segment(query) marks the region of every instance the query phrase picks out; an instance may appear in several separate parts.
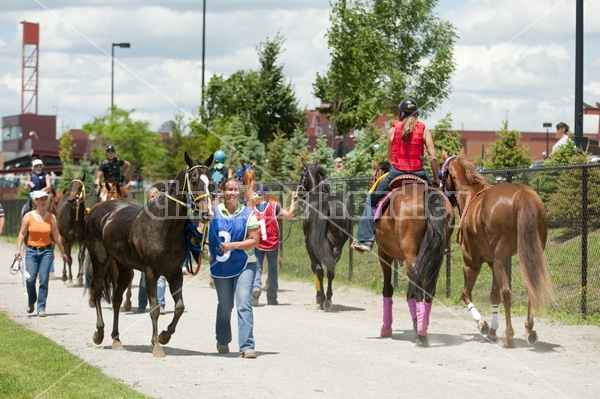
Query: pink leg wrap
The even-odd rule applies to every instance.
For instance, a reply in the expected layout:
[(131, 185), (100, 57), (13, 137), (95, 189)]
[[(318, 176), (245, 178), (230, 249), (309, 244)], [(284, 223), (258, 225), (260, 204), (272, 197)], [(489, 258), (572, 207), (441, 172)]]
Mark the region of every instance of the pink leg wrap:
[(417, 320), (417, 333), (422, 336), (426, 336), (429, 323), (429, 317), (431, 310), (432, 303), (422, 302), (416, 302)]
[(417, 316), (416, 299), (412, 298), (407, 301), (410, 314), (411, 315), (411, 319), (413, 323), (417, 320)]
[(393, 318), (392, 307), (393, 301), (391, 297), (383, 297), (383, 325), (381, 328), (381, 337), (390, 337), (392, 334), (392, 326)]

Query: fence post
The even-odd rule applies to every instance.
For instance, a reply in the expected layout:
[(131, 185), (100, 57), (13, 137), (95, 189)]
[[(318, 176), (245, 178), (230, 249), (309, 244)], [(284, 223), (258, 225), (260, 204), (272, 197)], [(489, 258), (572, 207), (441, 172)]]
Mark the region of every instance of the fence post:
[(451, 252), (448, 252), (446, 256), (446, 298), (449, 298), (451, 294)]
[(585, 317), (587, 313), (587, 300), (588, 268), (587, 261), (588, 253), (587, 255), (588, 239), (588, 209), (587, 204), (588, 200), (587, 196), (588, 192), (588, 170), (586, 166), (582, 166), (582, 190), (581, 194), (582, 198), (582, 205), (581, 219), (582, 225), (581, 248), (582, 265), (581, 276), (581, 314)]

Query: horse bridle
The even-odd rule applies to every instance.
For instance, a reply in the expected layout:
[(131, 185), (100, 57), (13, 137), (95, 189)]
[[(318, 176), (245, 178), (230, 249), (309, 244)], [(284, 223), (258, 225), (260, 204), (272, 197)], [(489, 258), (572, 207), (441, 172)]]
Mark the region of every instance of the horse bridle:
[(237, 180), (241, 183), (243, 183), (243, 177), (246, 171), (250, 169), (254, 169), (254, 166), (250, 164), (251, 165), (246, 165), (242, 168), (236, 170)]
[[(168, 194), (164, 195), (169, 199), (172, 200), (181, 205), (186, 207), (187, 209), (191, 209), (193, 212), (196, 211), (196, 203), (203, 198), (210, 197), (210, 192), (206, 186), (207, 192), (199, 195), (195, 197), (192, 191), (190, 180), (190, 172), (197, 168), (207, 169), (204, 165), (194, 165), (194, 166), (186, 168), (185, 172), (184, 183), (183, 187), (182, 192), (186, 197), (186, 203)], [(187, 193), (185, 191), (187, 186)]]
[(457, 206), (457, 201), (456, 197), (454, 193), (450, 193), (447, 189), (447, 181), (449, 174), (449, 166), (451, 162), (459, 158), (458, 156), (454, 155), (448, 158), (447, 158), (442, 167), (442, 184), (441, 188), (443, 192), (449, 200), (453, 206)]

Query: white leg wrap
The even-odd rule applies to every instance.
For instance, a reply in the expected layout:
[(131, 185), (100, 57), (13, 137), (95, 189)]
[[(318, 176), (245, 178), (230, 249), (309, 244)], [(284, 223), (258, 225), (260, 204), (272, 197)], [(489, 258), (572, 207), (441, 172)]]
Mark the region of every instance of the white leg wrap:
[(499, 326), (498, 317), (498, 306), (500, 305), (493, 305), (492, 308), (492, 312), (491, 329), (496, 330), (497, 330)]
[(471, 302), (470, 301), (467, 305), (468, 309), (470, 312), (474, 320), (477, 322), (481, 320), (481, 316), (480, 314), (475, 307), (475, 305)]

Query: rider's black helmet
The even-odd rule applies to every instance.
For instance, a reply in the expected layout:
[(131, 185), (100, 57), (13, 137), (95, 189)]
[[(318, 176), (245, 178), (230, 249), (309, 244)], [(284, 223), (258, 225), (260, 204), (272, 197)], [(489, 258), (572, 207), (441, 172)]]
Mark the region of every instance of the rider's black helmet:
[(106, 150), (104, 151), (108, 152), (111, 151), (115, 152), (115, 149), (114, 145), (110, 144), (106, 146)]
[(417, 103), (414, 99), (410, 98), (404, 98), (400, 103), (398, 109), (399, 107), (400, 115), (401, 117), (405, 117), (418, 113), (419, 109)]

